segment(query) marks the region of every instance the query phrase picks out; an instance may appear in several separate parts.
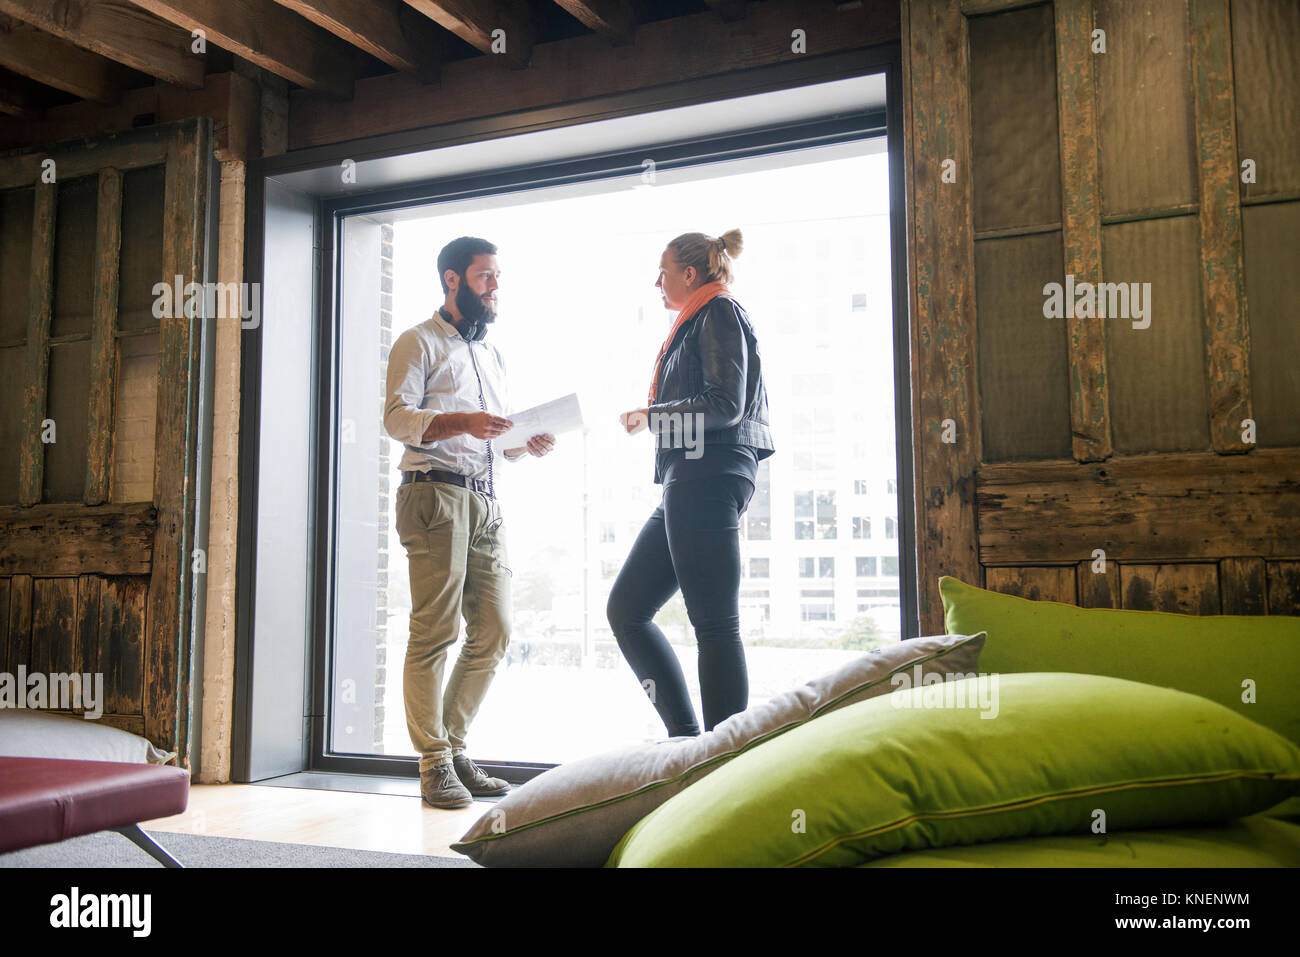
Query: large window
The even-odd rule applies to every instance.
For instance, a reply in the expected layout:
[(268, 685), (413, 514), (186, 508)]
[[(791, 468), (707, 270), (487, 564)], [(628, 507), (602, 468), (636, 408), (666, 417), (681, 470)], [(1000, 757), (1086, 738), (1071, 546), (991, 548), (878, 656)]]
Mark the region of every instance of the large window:
[[(441, 246), (458, 235), (482, 235), (500, 247), (500, 316), (488, 334), (505, 358), (516, 409), (577, 392), (587, 429), (562, 435), (551, 456), (500, 466), (496, 473), (512, 576), (514, 629), (511, 647), (470, 730), (470, 748), (478, 760), (553, 763), (664, 735), (664, 729), (619, 651), (604, 615), (609, 590), (642, 524), (660, 502), (648, 435), (628, 437), (617, 426), (617, 413), (643, 405), (655, 355), (672, 321), (653, 286), (664, 244), (682, 231), (743, 229), (745, 244), (732, 290), (748, 311), (758, 337), (777, 453), (764, 461), (739, 536), (745, 579), (740, 598), (752, 707), (900, 635), (897, 540), (862, 542), (860, 519), (839, 533), (839, 501), (879, 514), (896, 506), (881, 494), (895, 475), (894, 400), (888, 164), (879, 142), (857, 141), (664, 172), (648, 182), (641, 174), (350, 216), (342, 226), (343, 308), (340, 325), (340, 429), (329, 748), (340, 754), (411, 756), (401, 694), (410, 602), (406, 555), (395, 530), (394, 509), (402, 446), (385, 436), (380, 420), (387, 349), (400, 332), (429, 318), (443, 298), (433, 263)], [(699, 714), (696, 644), (680, 592), (656, 616), (679, 657)], [(871, 574), (879, 594), (855, 594), (854, 574)], [(463, 646), (464, 631), (449, 653), (447, 672)]]

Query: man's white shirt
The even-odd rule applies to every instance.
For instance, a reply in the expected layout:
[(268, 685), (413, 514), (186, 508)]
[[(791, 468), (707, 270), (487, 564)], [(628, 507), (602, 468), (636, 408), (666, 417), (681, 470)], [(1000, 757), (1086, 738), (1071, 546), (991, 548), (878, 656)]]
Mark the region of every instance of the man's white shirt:
[[(489, 478), (487, 442), (466, 433), (425, 443), (421, 439), (433, 420), (444, 413), (472, 413), (480, 411), (479, 380), (487, 412), (507, 418), (510, 404), (504, 361), (498, 349), (485, 339), (474, 343), (461, 336), (455, 327), (435, 312), (429, 319), (401, 333), (391, 347), (387, 366), (386, 399), (383, 423), (388, 435), (406, 446), (398, 467), (403, 471), (439, 469), (483, 480)], [(509, 460), (494, 440), (492, 448), (496, 461)]]

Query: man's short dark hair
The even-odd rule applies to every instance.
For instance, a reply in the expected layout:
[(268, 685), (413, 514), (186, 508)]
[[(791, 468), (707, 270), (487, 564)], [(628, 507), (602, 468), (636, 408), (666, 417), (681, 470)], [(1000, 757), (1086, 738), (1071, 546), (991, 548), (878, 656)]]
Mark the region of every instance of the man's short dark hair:
[(463, 235), (444, 246), (438, 255), (437, 267), (444, 294), (450, 292), (444, 276), (447, 269), (452, 269), (462, 278), (475, 257), (479, 255), (495, 255), (498, 251), (496, 246), (485, 239)]

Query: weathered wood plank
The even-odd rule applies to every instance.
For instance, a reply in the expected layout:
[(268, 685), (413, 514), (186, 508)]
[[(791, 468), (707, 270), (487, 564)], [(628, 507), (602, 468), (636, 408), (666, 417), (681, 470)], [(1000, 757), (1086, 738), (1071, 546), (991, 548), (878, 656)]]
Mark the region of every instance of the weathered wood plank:
[(101, 171), (98, 186), (98, 209), (94, 264), (93, 318), (89, 375), (90, 382), (87, 430), (88, 444), (84, 499), (87, 505), (100, 505), (108, 500), (111, 485), (116, 348), (115, 334), (119, 294), (119, 266), (121, 250), (123, 178), (120, 171), (110, 167)]
[(43, 485), (44, 451), (41, 435), (41, 423), (45, 416), (49, 352), (48, 339), (52, 313), (53, 291), (52, 271), (57, 193), (56, 184), (36, 184), (34, 201), (26, 359), (24, 381), (24, 432), (20, 449), (19, 480), (21, 505), (32, 505), (40, 501)]
[(1233, 615), (1267, 615), (1266, 567), (1263, 559), (1255, 557), (1224, 558), (1219, 563), (1219, 580), (1223, 613)]
[(347, 99), (352, 95), (358, 60), (355, 49), (298, 16), (266, 0), (132, 0), (136, 5), (188, 32), (203, 30), (207, 40), (303, 87), (324, 91), (333, 97)]
[(159, 20), (130, 3), (119, 0), (59, 0), (58, 4), (44, 0), (0, 0), (0, 10), (60, 39), (172, 84), (193, 89), (201, 87), (204, 81), (204, 59), (192, 52), (192, 39), (187, 32)]
[(1253, 446), (1243, 440), (1243, 421), (1253, 417), (1250, 366), (1250, 334), (1244, 310), (1243, 243), (1238, 172), (1229, 0), (1190, 0), (1195, 126), (1198, 149), (1200, 239), (1207, 378), (1210, 404), (1210, 435), (1213, 448), (1220, 452), (1243, 452)]
[(1300, 616), (1300, 560), (1270, 562), (1266, 563), (1266, 571), (1268, 594), (1267, 601), (1269, 614), (1274, 615)]
[[(945, 573), (966, 581), (979, 581), (973, 477), (982, 453), (976, 371), (971, 358), (976, 355), (971, 164), (966, 20), (956, 5), (932, 0), (911, 0), (904, 9), (908, 24), (912, 122), (913, 224), (916, 346), (914, 390), (918, 392), (915, 480), (922, 503), (917, 531), (919, 597), (922, 635), (943, 633), (943, 613), (937, 582)], [(956, 182), (942, 182), (943, 162), (953, 159)]]
[(1217, 566), (1212, 563), (1184, 563), (1153, 565), (1126, 564), (1121, 565), (1120, 572), (1123, 590), (1123, 607), (1127, 609), (1148, 610), (1197, 615), (1216, 615), (1221, 613)]
[(985, 570), (985, 587), (992, 590), (1033, 600), (1051, 601), (1074, 604), (1077, 598), (1075, 572), (1075, 566), (1049, 567), (990, 567)]
[(77, 578), (36, 578), (33, 582), (32, 615), (32, 647), (29, 669), (47, 674), (68, 673), (78, 669), (79, 659), (76, 643), (77, 632), (75, 627), (77, 590)]
[[(144, 694), (145, 735), (159, 747), (179, 751), (181, 766), (188, 766), (188, 730), (192, 628), (192, 595), (191, 531), (194, 526), (198, 376), (190, 373), (199, 366), (199, 319), (182, 315), (161, 318), (153, 488), (158, 517), (149, 589)], [(180, 275), (187, 281), (202, 274), (204, 208), (211, 134), (207, 124), (196, 121), (177, 134), (169, 150), (165, 194), (167, 223), (164, 244), (164, 275)]]
[[(46, 159), (56, 160), (58, 180), (65, 181), (88, 175), (97, 175), (100, 169), (111, 166), (123, 171), (142, 166), (156, 165), (164, 161), (166, 154), (166, 140), (172, 129), (166, 125), (142, 130), (121, 131), (107, 134), (97, 144), (95, 149), (87, 149), (84, 142), (75, 140), (60, 142), (37, 148), (22, 147), (8, 154), (0, 154), (0, 190), (35, 185), (37, 193), (53, 187), (40, 182)], [(9, 129), (26, 126), (20, 122), (0, 123), (0, 136), (7, 135)], [(0, 142), (9, 144), (9, 140), (0, 138)]]
[[(725, 74), (781, 62), (807, 60), (827, 54), (896, 41), (899, 35), (899, 5), (869, 3), (860, 8), (840, 10), (831, 4), (808, 4), (800, 0), (767, 0), (754, 5), (742, 23), (726, 24), (708, 12), (640, 24), (632, 44), (614, 48), (602, 36), (586, 35), (536, 46), (526, 71), (504, 69), (496, 56), (475, 57), (444, 63), (440, 87), (433, 89), (406, 72), (358, 80), (353, 98), (343, 104), (313, 91), (295, 90), (291, 95), (290, 150), (397, 131), (481, 118), (484, 103), (491, 103), (493, 112), (507, 113)], [(791, 30), (796, 27), (806, 30), (807, 53), (792, 52)]]
[[(1102, 280), (1101, 209), (1097, 146), (1098, 132), (1094, 62), (1090, 38), (1094, 23), (1093, 0), (1058, 0), (1055, 7), (1057, 88), (1060, 125), (1061, 179), (1061, 211), (1064, 272), (1085, 281), (1098, 282)], [(1105, 324), (1090, 318), (1076, 316), (1065, 320), (1067, 327), (1070, 414), (1073, 458), (1083, 462), (1104, 460), (1112, 454)]]
[[(535, 25), (531, 9), (519, 0), (404, 0), (410, 7), (479, 50), (518, 68), (527, 67), (535, 40)], [(505, 49), (498, 54), (494, 53), (493, 46), (497, 29), (504, 32)]]
[(982, 467), (976, 477), (981, 563), (1006, 565), (1085, 560), (1097, 548), (1104, 549), (1110, 561), (1167, 562), (1197, 558), (1260, 557), (1275, 560), (1300, 555), (1300, 450), (1259, 450), (1247, 456), (1222, 456), (1211, 453), (1115, 457), (1105, 463), (1083, 464), (1066, 462), (1001, 464)]
[(1052, 6), (1046, 5), (971, 20), (969, 27), (970, 63), (970, 93), (974, 222), (976, 231), (1058, 222), (1061, 211), (1061, 166), (1058, 145)]
[(50, 105), (51, 98), (45, 87), (9, 70), (0, 68), (0, 112), (8, 116), (23, 118), (38, 118), (45, 108)]
[[(10, 70), (35, 81), (100, 104), (111, 104), (119, 100), (127, 87), (130, 75), (120, 64), (10, 18), (0, 12), (0, 63)], [(0, 0), (0, 10), (4, 9), (7, 0)]]
[[(98, 670), (104, 673), (104, 710), (111, 713), (140, 714), (147, 700), (144, 689), (147, 632), (146, 625), (149, 585), (146, 577), (106, 577), (102, 583), (100, 602), (99, 647), (97, 656)], [(150, 741), (158, 742), (149, 731), (141, 731)]]
[(35, 575), (41, 577), (91, 574), (134, 575), (149, 574), (158, 512), (150, 502), (90, 507), (80, 505), (60, 504), (31, 507), (0, 507), (0, 575)]
[(636, 25), (636, 17), (630, 0), (556, 0), (557, 4), (590, 29), (600, 34), (613, 44), (623, 45), (633, 42)]
[(422, 82), (433, 83), (438, 81), (445, 34), (436, 25), (399, 0), (274, 0), (276, 2), (343, 40), (397, 69), (414, 73)]
[(1078, 586), (1078, 603), (1081, 607), (1092, 608), (1121, 608), (1121, 597), (1119, 563), (1106, 558), (1103, 565), (1097, 558), (1089, 558), (1078, 563), (1076, 574)]
[[(101, 601), (103, 577), (92, 574), (84, 574), (77, 578), (76, 614), (74, 626), (78, 652), (77, 670), (92, 674), (102, 672), (100, 627), (101, 621)], [(100, 707), (105, 705), (101, 700)]]
[(10, 596), (8, 614), (8, 659), (11, 669), (30, 661), (31, 647), (32, 576), (28, 575), (13, 575), (10, 581)]

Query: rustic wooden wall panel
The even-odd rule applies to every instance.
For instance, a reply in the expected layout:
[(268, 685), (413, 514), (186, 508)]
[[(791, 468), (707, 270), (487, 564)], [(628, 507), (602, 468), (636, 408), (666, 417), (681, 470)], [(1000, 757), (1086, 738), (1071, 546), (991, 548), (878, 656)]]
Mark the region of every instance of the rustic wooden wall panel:
[(1239, 615), (1264, 615), (1268, 613), (1265, 562), (1260, 557), (1226, 558), (1219, 562), (1219, 576), (1222, 610), (1224, 614)]
[(1107, 282), (1150, 283), (1149, 328), (1134, 328), (1131, 320), (1106, 318), (1108, 359), (1110, 402), (1115, 451), (1121, 453), (1209, 449), (1209, 410), (1205, 377), (1205, 342), (1202, 318), (1197, 218), (1186, 216), (1104, 226), (1103, 231), (1103, 268)]
[(1278, 561), (1266, 563), (1266, 573), (1268, 593), (1269, 614), (1300, 616), (1300, 560), (1295, 561)]
[(53, 292), (52, 319), (49, 333), (52, 339), (70, 335), (85, 335), (90, 332), (92, 317), (92, 286), (98, 186), (98, 175), (59, 179), (55, 220)]
[(1100, 173), (1103, 214), (1113, 215), (1190, 203), (1196, 199), (1196, 182), (1187, 0), (1096, 0), (1096, 27), (1106, 30), (1107, 53), (1097, 55)]
[[(77, 588), (75, 621), (73, 626), (79, 655), (79, 670), (92, 674), (103, 672), (100, 656), (100, 630), (102, 589), (104, 580), (102, 576), (86, 574), (75, 578)], [(100, 701), (100, 708), (104, 708), (106, 702)]]
[(33, 189), (27, 188), (0, 191), (0, 290), (5, 291), (0, 297), (0, 345), (8, 345), (25, 340), (28, 314), (28, 278), (30, 274), (33, 203)]
[(1074, 566), (1057, 566), (1053, 567), (989, 567), (985, 573), (985, 586), (989, 589), (1029, 599), (1070, 603), (1076, 603), (1077, 597), (1075, 571)]
[(1300, 446), (1300, 308), (1294, 287), (1300, 238), (1300, 201), (1246, 207), (1243, 212), (1245, 247), (1245, 276), (1251, 343), (1251, 364), (1254, 416), (1257, 424), (1258, 442), (1262, 447)]
[(81, 671), (76, 641), (77, 633), (75, 629), (77, 594), (77, 578), (38, 578), (33, 580), (32, 595), (32, 653), (28, 668), (32, 671), (49, 674)]
[(118, 503), (153, 501), (155, 430), (158, 400), (159, 337), (157, 333), (121, 337), (118, 341), (118, 365), (116, 378), (120, 400), (115, 403), (113, 471), (111, 501)]
[(88, 574), (127, 575), (146, 575), (150, 571), (157, 512), (150, 502), (125, 505), (114, 505), (91, 509), (66, 504), (0, 508), (0, 575), (26, 574), (42, 577)]
[(1212, 563), (1183, 563), (1156, 565), (1125, 564), (1121, 565), (1120, 574), (1124, 608), (1198, 615), (1215, 615), (1221, 613), (1217, 566)]
[(1044, 282), (1058, 281), (1063, 274), (1060, 232), (979, 241), (975, 245), (975, 258), (979, 380), (984, 460), (989, 462), (1066, 457), (1072, 454), (1065, 321), (1045, 319), (1042, 313)]
[(153, 314), (154, 285), (160, 281), (172, 283), (174, 277), (162, 275), (163, 253), (165, 166), (156, 165), (128, 171), (123, 175), (122, 226), (122, 241), (118, 304), (118, 328), (126, 333), (157, 329), (160, 320)]
[(1112, 559), (1107, 559), (1099, 572), (1097, 568), (1097, 559), (1090, 558), (1079, 562), (1076, 573), (1078, 592), (1078, 603), (1081, 607), (1094, 608), (1120, 608), (1122, 603), (1119, 566), (1118, 562)]
[(54, 424), (56, 441), (44, 445), (44, 459), (42, 500), (49, 503), (82, 501), (84, 496), (88, 457), (88, 423), (90, 344), (88, 338), (76, 341), (57, 343), (50, 347), (46, 415)]
[(89, 380), (87, 468), (84, 485), (84, 500), (87, 505), (100, 505), (109, 499), (112, 467), (112, 432), (117, 360), (116, 326), (119, 291), (119, 264), (121, 252), (122, 173), (110, 167), (100, 171), (98, 179), (98, 204), (93, 283), (93, 320), (88, 375)]
[(1300, 4), (1292, 0), (1231, 0), (1231, 20), (1239, 157), (1256, 161), (1256, 183), (1240, 185), (1243, 198), (1300, 194), (1300, 103), (1300, 61), (1296, 46), (1300, 31)]
[(144, 706), (144, 671), (147, 654), (146, 611), (148, 592), (148, 578), (133, 577), (110, 577), (103, 580), (100, 598), (100, 615), (97, 662), (104, 675), (105, 711), (120, 714), (142, 714)]
[(1017, 226), (1059, 223), (1061, 205), (1061, 187), (1057, 121), (1053, 19), (1051, 4), (971, 19), (969, 29), (970, 59), (970, 96), (975, 230), (994, 230)]
[(20, 412), (24, 402), (23, 379), (26, 363), (26, 350), (23, 345), (0, 349), (0, 409), (4, 409), (4, 414), (0, 414), (0, 448), (7, 453), (0, 456), (0, 506), (17, 504), (20, 498), (19, 471), (20, 458), (12, 452), (22, 447), (24, 435), (24, 417)]
[(32, 590), (32, 577), (28, 575), (14, 575), (10, 580), (10, 587), (8, 617), (8, 656), (11, 667), (29, 662), (31, 658)]
[(40, 184), (35, 189), (32, 228), (25, 363), (22, 377), (23, 387), (22, 422), (19, 461), (19, 503), (32, 506), (40, 501), (43, 482), (44, 450), (40, 435), (47, 404), (48, 346), (52, 306), (53, 260), (57, 190), (55, 184)]

